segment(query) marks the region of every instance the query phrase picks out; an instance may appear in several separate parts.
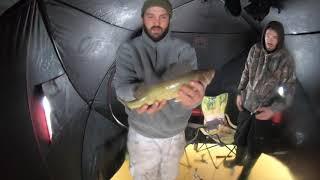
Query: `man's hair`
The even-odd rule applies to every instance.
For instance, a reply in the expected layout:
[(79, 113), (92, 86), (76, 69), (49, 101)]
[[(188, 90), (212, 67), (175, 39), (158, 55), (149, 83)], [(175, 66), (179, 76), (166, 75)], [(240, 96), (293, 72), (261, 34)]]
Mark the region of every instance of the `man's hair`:
[(164, 8), (168, 13), (171, 19), (172, 13), (172, 7), (171, 3), (167, 0), (146, 0), (143, 5), (142, 9), (141, 10), (141, 16), (143, 17), (146, 10), (150, 7), (156, 6)]

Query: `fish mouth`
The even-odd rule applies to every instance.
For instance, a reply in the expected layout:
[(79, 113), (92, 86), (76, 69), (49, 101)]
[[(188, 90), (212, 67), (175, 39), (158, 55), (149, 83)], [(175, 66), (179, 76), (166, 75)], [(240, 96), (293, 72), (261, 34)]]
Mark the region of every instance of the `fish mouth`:
[(204, 77), (202, 82), (201, 83), (206, 86), (209, 84), (210, 84), (210, 83), (213, 79), (215, 72), (214, 70), (208, 70), (208, 72), (204, 74)]

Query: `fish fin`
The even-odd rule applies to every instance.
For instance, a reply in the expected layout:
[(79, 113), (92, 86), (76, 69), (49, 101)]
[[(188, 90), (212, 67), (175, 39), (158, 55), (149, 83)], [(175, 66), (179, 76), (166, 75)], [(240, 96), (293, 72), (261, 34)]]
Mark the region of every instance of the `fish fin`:
[(118, 97), (117, 96), (117, 100), (122, 104), (125, 106), (127, 106), (127, 102), (122, 99)]
[(162, 80), (171, 80), (181, 75), (191, 71), (192, 69), (191, 65), (187, 64), (178, 63), (176, 64), (170, 65), (168, 69), (164, 72), (162, 76)]

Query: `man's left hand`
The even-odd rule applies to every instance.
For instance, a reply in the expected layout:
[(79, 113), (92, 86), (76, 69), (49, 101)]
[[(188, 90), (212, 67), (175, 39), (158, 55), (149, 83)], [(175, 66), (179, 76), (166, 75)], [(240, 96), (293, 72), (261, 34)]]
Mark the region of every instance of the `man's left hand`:
[(205, 91), (205, 87), (199, 82), (197, 81), (190, 81), (190, 83), (188, 84), (182, 85), (178, 93), (178, 97), (177, 100), (184, 106), (191, 109), (193, 107), (201, 102), (204, 96)]
[(260, 107), (255, 111), (258, 112), (255, 116), (257, 120), (269, 120), (274, 116), (275, 112), (270, 109), (272, 108), (268, 107)]

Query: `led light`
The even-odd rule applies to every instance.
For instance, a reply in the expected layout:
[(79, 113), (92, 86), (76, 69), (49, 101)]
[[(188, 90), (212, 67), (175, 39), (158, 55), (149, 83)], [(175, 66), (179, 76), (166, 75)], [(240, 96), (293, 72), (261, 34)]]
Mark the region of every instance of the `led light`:
[(281, 85), (278, 89), (278, 94), (282, 97), (284, 97), (284, 89)]
[(45, 95), (43, 99), (42, 98), (42, 103), (45, 113), (46, 121), (48, 129), (50, 140), (51, 142), (52, 137), (52, 133), (51, 118), (50, 119), (51, 111), (51, 107), (49, 102), (47, 98), (46, 97)]

